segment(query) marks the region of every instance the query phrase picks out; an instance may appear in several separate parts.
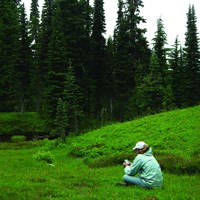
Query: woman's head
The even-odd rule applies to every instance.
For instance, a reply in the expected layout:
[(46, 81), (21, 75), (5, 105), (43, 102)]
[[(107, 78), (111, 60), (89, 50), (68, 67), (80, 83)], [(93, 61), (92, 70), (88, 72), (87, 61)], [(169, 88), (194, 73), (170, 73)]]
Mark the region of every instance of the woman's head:
[(136, 142), (135, 148), (134, 146), (133, 150), (140, 154), (142, 154), (146, 152), (149, 148), (149, 147), (145, 142), (141, 141), (137, 143)]

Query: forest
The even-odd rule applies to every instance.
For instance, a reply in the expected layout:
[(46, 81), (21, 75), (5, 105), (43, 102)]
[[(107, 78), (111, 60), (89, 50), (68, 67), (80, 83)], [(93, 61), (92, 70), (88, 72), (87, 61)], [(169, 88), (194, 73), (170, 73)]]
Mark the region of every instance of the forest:
[(153, 39), (153, 44), (151, 48), (145, 36), (146, 29), (142, 29), (139, 25), (147, 20), (140, 15), (140, 9), (143, 5), (142, 0), (118, 0), (118, 15), (114, 32), (112, 37), (105, 38), (106, 26), (105, 21), (104, 0), (95, 0), (93, 7), (88, 0), (45, 0), (41, 15), (38, 6), (38, 0), (31, 0), (30, 16), (27, 16), (24, 4), (19, 0), (0, 0), (0, 112), (17, 112), (23, 114), (29, 112), (37, 112), (45, 121), (49, 132), (64, 136), (70, 132), (77, 133), (87, 129), (115, 122), (121, 122), (131, 120), (139, 117), (171, 110), (199, 105), (200, 101), (200, 57), (199, 34), (197, 28), (197, 18), (194, 5), (188, 5), (185, 39), (184, 46), (180, 44), (178, 37), (174, 39), (174, 43), (170, 49), (167, 45), (167, 36), (162, 18), (157, 19), (157, 30)]

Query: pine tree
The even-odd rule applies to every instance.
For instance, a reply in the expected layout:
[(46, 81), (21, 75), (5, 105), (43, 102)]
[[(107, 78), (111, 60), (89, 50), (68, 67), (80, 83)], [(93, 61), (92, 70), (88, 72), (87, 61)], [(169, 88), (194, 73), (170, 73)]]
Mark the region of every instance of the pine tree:
[(75, 40), (77, 41), (79, 48), (79, 53), (76, 53), (76, 58), (73, 62), (73, 66), (75, 70), (75, 74), (77, 82), (79, 86), (84, 99), (83, 104), (83, 109), (86, 115), (87, 114), (89, 118), (91, 115), (91, 95), (92, 97), (91, 90), (92, 81), (91, 78), (91, 69), (92, 63), (91, 65), (92, 50), (91, 45), (92, 19), (92, 14), (93, 10), (91, 6), (90, 5), (89, 0), (81, 0), (78, 5), (79, 12), (81, 19), (79, 19), (79, 27), (83, 27), (82, 31), (78, 31), (78, 33), (81, 33), (78, 39)]
[(118, 120), (124, 120), (127, 114), (127, 110), (130, 109), (128, 105), (129, 100), (133, 94), (132, 93), (136, 86), (136, 79), (139, 69), (142, 65), (145, 70), (145, 66), (148, 66), (150, 53), (147, 43), (146, 39), (144, 36), (145, 30), (140, 28), (139, 29), (139, 24), (146, 21), (140, 15), (140, 9), (143, 5), (142, 1), (133, 1), (129, 0), (125, 2), (118, 0), (118, 13), (117, 24), (115, 32), (116, 54), (115, 80), (116, 81), (115, 88), (116, 101), (115, 106), (115, 115)]
[(175, 104), (177, 107), (181, 107), (183, 100), (182, 92), (183, 88), (183, 84), (182, 86), (184, 79), (183, 69), (182, 54), (182, 49), (178, 40), (178, 37), (177, 37), (174, 44), (172, 49), (171, 49), (169, 62), (170, 64), (171, 74), (170, 72), (171, 78), (171, 82), (173, 94), (174, 94)]
[(32, 99), (31, 106), (33, 111), (37, 111), (37, 113), (40, 109), (40, 100), (41, 102), (40, 96), (41, 98), (40, 91), (40, 77), (38, 76), (40, 73), (37, 63), (36, 51), (38, 39), (39, 27), (39, 11), (38, 6), (39, 8), (38, 1), (39, 0), (32, 0), (31, 3), (30, 13), (29, 24), (29, 35), (31, 44), (32, 54), (33, 59), (31, 69), (31, 83), (30, 87), (31, 93), (31, 101)]
[(132, 108), (133, 106), (134, 116), (132, 117), (141, 116), (142, 116), (150, 114), (158, 113), (162, 110), (163, 106), (163, 98), (164, 88), (161, 83), (162, 81), (162, 77), (160, 71), (160, 67), (158, 61), (157, 54), (153, 53), (152, 54), (150, 62), (150, 70), (148, 74), (144, 77), (142, 82), (136, 87), (135, 92), (133, 98), (131, 102), (133, 103)]
[(39, 8), (38, 1), (39, 0), (32, 0), (31, 3), (30, 13), (29, 26), (29, 32), (31, 40), (31, 42), (33, 50), (35, 50), (35, 44), (37, 43), (39, 28), (39, 11), (38, 6)]
[(45, 0), (44, 3), (42, 11), (41, 21), (40, 26), (38, 32), (38, 37), (35, 52), (35, 59), (34, 66), (35, 64), (33, 75), (33, 85), (32, 92), (34, 100), (36, 106), (35, 106), (37, 111), (41, 111), (41, 109), (43, 105), (43, 99), (44, 91), (47, 85), (48, 64), (49, 58), (48, 59), (49, 54), (50, 38), (51, 40), (52, 32), (52, 20), (54, 8), (54, 0)]
[(90, 112), (89, 104), (90, 100), (90, 80), (91, 82), (90, 76), (91, 56), (91, 25), (92, 21), (91, 17), (92, 10), (89, 4), (88, 0), (70, 0), (66, 1), (59, 1), (57, 2), (60, 9), (61, 14), (62, 28), (62, 32), (63, 32), (68, 55), (67, 62), (69, 57), (73, 65), (74, 70), (77, 83), (81, 89), (81, 90), (84, 95), (85, 101), (83, 101), (84, 105), (83, 105), (86, 112)]
[(75, 76), (74, 70), (72, 66), (71, 60), (70, 59), (66, 76), (65, 85), (63, 95), (64, 95), (63, 99), (65, 104), (66, 104), (68, 109), (67, 109), (69, 125), (70, 130), (76, 133), (77, 135), (78, 131), (78, 125), (80, 124), (80, 120), (83, 114), (81, 106), (82, 96), (80, 92), (80, 88), (77, 83)]
[(164, 27), (163, 21), (160, 17), (157, 21), (157, 30), (155, 36), (155, 38), (153, 38), (154, 46), (153, 48), (158, 60), (160, 78), (160, 85), (163, 89), (162, 93), (160, 94), (162, 97), (162, 104), (159, 109), (155, 109), (158, 110), (162, 110), (162, 109), (166, 110), (173, 109), (174, 107), (174, 98), (171, 86), (170, 71), (167, 62), (167, 53), (168, 49), (166, 48), (167, 40), (167, 36), (165, 32)]
[(17, 99), (19, 103), (16, 106), (21, 113), (30, 109), (30, 90), (29, 92), (30, 86), (30, 71), (32, 60), (32, 54), (30, 46), (30, 39), (28, 36), (28, 23), (25, 11), (24, 4), (20, 6), (20, 15), (19, 44), (19, 49), (18, 54), (19, 54), (17, 67), (16, 68), (16, 83), (15, 83), (17, 87)]
[(56, 112), (56, 117), (54, 121), (54, 128), (51, 132), (51, 135), (55, 137), (56, 136), (60, 136), (63, 140), (65, 143), (66, 135), (66, 130), (68, 126), (68, 121), (67, 110), (67, 106), (60, 97), (58, 100), (58, 102)]
[(40, 27), (37, 46), (38, 46), (37, 50), (38, 52), (39, 66), (41, 79), (43, 79), (43, 83), (42, 84), (44, 88), (45, 86), (45, 78), (47, 74), (48, 70), (48, 56), (50, 40), (52, 35), (52, 20), (54, 8), (54, 0), (45, 0), (44, 5), (42, 10), (42, 14)]
[(162, 83), (165, 84), (167, 80), (166, 80), (168, 72), (167, 64), (166, 53), (167, 49), (166, 48), (167, 40), (167, 36), (165, 32), (164, 27), (163, 21), (160, 17), (157, 21), (157, 30), (155, 36), (155, 38), (153, 38), (153, 48), (155, 53), (156, 53), (158, 60), (159, 68), (162, 79)]
[(187, 15), (187, 29), (185, 43), (185, 64), (184, 71), (185, 75), (184, 88), (184, 95), (186, 100), (185, 104), (188, 106), (192, 106), (198, 104), (200, 101), (200, 89), (199, 91), (200, 85), (200, 72), (199, 74), (200, 68), (200, 58), (199, 39), (197, 29), (197, 19), (195, 11), (194, 5), (190, 5), (189, 8)]
[(105, 84), (105, 58), (106, 54), (105, 49), (105, 40), (104, 35), (106, 31), (105, 26), (105, 20), (104, 5), (104, 1), (102, 0), (95, 0), (94, 3), (94, 13), (92, 31), (92, 36), (91, 34), (92, 42), (92, 62), (91, 75), (91, 79), (94, 83), (94, 85), (90, 86), (93, 88), (92, 92), (93, 96), (94, 112), (95, 115), (98, 119), (100, 116), (101, 110), (104, 109), (103, 100), (104, 96)]
[(53, 17), (52, 26), (53, 27), (52, 34), (50, 42), (49, 51), (49, 60), (48, 64), (47, 83), (47, 87), (45, 88), (44, 97), (44, 106), (41, 114), (44, 115), (48, 122), (50, 128), (52, 127), (54, 119), (56, 112), (57, 103), (59, 98), (63, 98), (64, 85), (66, 74), (68, 55), (66, 47), (66, 43), (63, 31), (63, 22), (60, 8), (58, 4), (56, 4), (55, 11), (55, 13)]
[(131, 72), (129, 70), (127, 63), (129, 60), (128, 44), (129, 42), (127, 33), (128, 31), (126, 18), (124, 13), (125, 11), (125, 5), (123, 1), (119, 0), (118, 5), (118, 15), (116, 27), (115, 32), (115, 36), (114, 40), (116, 49), (116, 57), (115, 70), (115, 74), (114, 79), (115, 77), (114, 100), (114, 113), (115, 119), (122, 121), (124, 117), (124, 113), (126, 109), (127, 104), (127, 100), (129, 97), (130, 86), (128, 82), (131, 76)]
[(0, 103), (0, 111), (5, 111), (3, 112), (11, 111), (15, 111), (17, 102), (17, 98), (16, 77), (16, 68), (18, 61), (19, 57), (18, 56), (19, 48), (18, 50), (19, 44), (19, 3), (11, 0), (6, 0), (8, 1), (0, 1), (0, 14), (1, 12), (0, 19)]
[(106, 111), (105, 109), (104, 116), (105, 114), (108, 116), (104, 117), (106, 116), (103, 117), (105, 121), (105, 118), (109, 118), (107, 120), (113, 121), (113, 108), (114, 90), (114, 82), (115, 64), (115, 49), (113, 40), (110, 36), (107, 41), (106, 48), (106, 62), (105, 79), (105, 97), (106, 95), (105, 101), (105, 105)]

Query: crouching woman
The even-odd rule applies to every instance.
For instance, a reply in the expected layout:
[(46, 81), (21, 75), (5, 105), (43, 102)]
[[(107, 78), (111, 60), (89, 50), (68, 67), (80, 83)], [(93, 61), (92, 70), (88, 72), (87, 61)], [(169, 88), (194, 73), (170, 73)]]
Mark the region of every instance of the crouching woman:
[[(137, 155), (133, 161), (133, 163), (129, 162), (125, 162), (123, 163), (125, 175), (124, 174), (123, 179), (126, 185), (130, 185), (131, 184), (139, 186), (145, 188), (149, 189), (153, 188), (157, 188), (161, 187), (163, 182), (163, 178), (160, 166), (159, 164), (153, 155), (151, 147), (149, 147), (146, 143), (141, 141), (137, 143), (133, 149), (137, 154)], [(134, 176), (138, 174), (140, 176)]]

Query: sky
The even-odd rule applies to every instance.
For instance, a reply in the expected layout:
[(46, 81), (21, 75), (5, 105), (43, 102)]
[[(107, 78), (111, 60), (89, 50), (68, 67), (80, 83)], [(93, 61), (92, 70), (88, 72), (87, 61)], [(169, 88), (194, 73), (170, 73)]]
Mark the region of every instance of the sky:
[[(188, 11), (189, 5), (194, 5), (196, 13), (197, 21), (197, 29), (200, 34), (200, 0), (143, 0), (144, 7), (140, 9), (140, 16), (143, 16), (147, 20), (146, 23), (141, 25), (142, 28), (146, 28), (147, 32), (145, 35), (150, 44), (150, 46), (155, 35), (157, 28), (157, 19), (161, 17), (162, 18), (169, 46), (174, 44), (176, 35), (183, 46), (184, 45), (185, 39), (187, 17), (186, 14)], [(104, 6), (106, 21), (106, 26), (107, 32), (105, 37), (112, 36), (114, 28), (116, 23), (118, 6), (118, 0), (104, 0)], [(22, 0), (25, 4), (26, 9), (28, 16), (31, 3), (31, 0)], [(41, 11), (44, 0), (39, 0), (40, 11)], [(90, 0), (92, 6), (94, 0)]]

